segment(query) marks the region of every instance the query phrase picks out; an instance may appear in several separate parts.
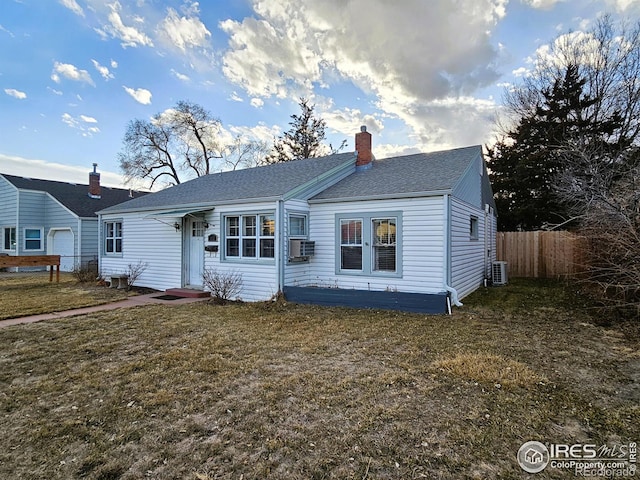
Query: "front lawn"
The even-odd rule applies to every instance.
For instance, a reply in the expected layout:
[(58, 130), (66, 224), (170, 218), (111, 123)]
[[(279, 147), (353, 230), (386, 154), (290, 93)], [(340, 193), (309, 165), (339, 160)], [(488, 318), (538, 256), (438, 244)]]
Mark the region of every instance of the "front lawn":
[(61, 311), (98, 305), (108, 303), (126, 298), (129, 292), (86, 283), (79, 283), (71, 273), (60, 273), (60, 283), (55, 281), (49, 282), (49, 272), (11, 273), (1, 272), (0, 277), (0, 320)]
[(640, 439), (639, 351), (637, 337), (625, 336), (618, 327), (601, 328), (582, 310), (575, 310), (576, 299), (559, 284), (518, 283), (477, 293), (450, 317), (282, 304), (190, 304), (169, 308), (157, 305), (0, 329), (0, 478), (51, 479), (87, 478), (96, 479), (348, 479), (575, 478), (572, 472), (549, 468), (534, 476), (524, 473), (516, 462), (516, 452), (524, 442), (620, 444)]

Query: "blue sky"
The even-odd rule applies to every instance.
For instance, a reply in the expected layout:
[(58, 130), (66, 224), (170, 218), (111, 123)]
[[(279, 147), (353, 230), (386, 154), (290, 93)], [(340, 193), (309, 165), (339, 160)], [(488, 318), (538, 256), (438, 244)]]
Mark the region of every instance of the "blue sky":
[(503, 91), (529, 70), (537, 52), (560, 34), (588, 29), (603, 12), (618, 18), (640, 18), (640, 0), (237, 0), (196, 2), (180, 0), (3, 0), (0, 10), (0, 173), (85, 183), (92, 163), (98, 163), (104, 185), (123, 186), (117, 158), (128, 122), (136, 118), (147, 119), (185, 99), (200, 104), (223, 122), (223, 137), (239, 135), (271, 141), (286, 128), (301, 96), (309, 98), (329, 126), (329, 140), (335, 145), (347, 138), (349, 151), (353, 149), (353, 136), (363, 123), (373, 135), (374, 152), (378, 158), (419, 151), (429, 151), (490, 142)]

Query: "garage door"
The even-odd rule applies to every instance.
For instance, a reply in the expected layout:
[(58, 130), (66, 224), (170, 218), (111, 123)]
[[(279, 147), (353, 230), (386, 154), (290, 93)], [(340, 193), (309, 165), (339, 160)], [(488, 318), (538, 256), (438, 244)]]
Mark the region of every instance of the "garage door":
[(55, 230), (52, 235), (52, 246), (51, 250), (53, 255), (61, 255), (60, 263), (60, 270), (69, 272), (74, 270), (74, 237), (71, 230)]

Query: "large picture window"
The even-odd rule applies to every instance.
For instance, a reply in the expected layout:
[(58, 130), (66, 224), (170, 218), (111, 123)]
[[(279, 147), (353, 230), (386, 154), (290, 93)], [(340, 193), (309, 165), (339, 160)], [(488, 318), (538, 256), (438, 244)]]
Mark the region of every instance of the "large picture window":
[(122, 253), (122, 222), (105, 222), (105, 254), (118, 254)]
[(241, 258), (252, 259), (259, 258), (270, 259), (275, 257), (275, 217), (271, 214), (262, 214), (258, 215), (237, 215), (225, 217), (225, 258)]
[(3, 250), (12, 251), (16, 250), (16, 227), (3, 227)]
[(32, 251), (43, 250), (43, 228), (24, 228), (24, 250), (30, 250)]
[(336, 214), (336, 273), (340, 274), (389, 276), (398, 277), (402, 275), (401, 266), (401, 246), (402, 212), (385, 212), (383, 213), (368, 213)]

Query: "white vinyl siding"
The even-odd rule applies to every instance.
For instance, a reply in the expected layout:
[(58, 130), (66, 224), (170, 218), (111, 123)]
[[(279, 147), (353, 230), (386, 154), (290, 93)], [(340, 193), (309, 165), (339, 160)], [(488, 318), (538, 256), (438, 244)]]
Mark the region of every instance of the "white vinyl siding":
[[(472, 292), (483, 283), (485, 272), (484, 212), (456, 198), (451, 198), (451, 205), (451, 286), (457, 290), (460, 299)], [(476, 219), (477, 225), (477, 237), (470, 236), (470, 221), (472, 217)]]
[[(219, 253), (206, 252), (204, 262), (205, 269), (213, 269), (222, 273), (239, 273), (242, 277), (242, 287), (238, 298), (244, 301), (262, 301), (270, 299), (278, 293), (278, 273), (277, 269), (278, 255), (277, 240), (280, 234), (277, 216), (276, 202), (269, 202), (265, 203), (250, 203), (216, 207), (214, 211), (206, 217), (210, 225), (206, 235), (215, 234), (222, 240)], [(225, 225), (225, 219), (234, 216), (240, 216), (242, 211), (259, 216), (266, 216), (272, 218), (275, 222), (273, 236), (267, 235), (272, 231), (270, 227), (262, 232), (261, 221), (258, 217), (256, 228), (258, 234), (264, 233), (263, 240), (273, 239), (275, 247), (273, 258), (261, 258), (257, 257), (242, 259), (232, 259), (224, 257)], [(256, 250), (260, 248), (258, 243)]]
[(123, 235), (122, 240), (122, 255), (114, 256), (106, 255), (102, 251), (100, 261), (100, 274), (107, 279), (112, 274), (120, 274), (126, 272), (129, 265), (137, 265), (139, 261), (146, 265), (145, 271), (141, 274), (136, 283), (137, 286), (153, 288), (159, 290), (182, 287), (182, 231), (176, 231), (173, 224), (177, 219), (171, 219), (165, 223), (149, 218), (148, 214), (134, 213), (125, 215), (103, 216), (100, 234), (104, 245), (104, 225), (109, 222), (121, 222)]
[[(284, 227), (285, 237), (284, 247), (285, 251), (285, 259), (288, 259), (289, 253), (289, 238), (303, 238), (313, 241), (316, 239), (310, 236), (311, 221), (309, 213), (309, 204), (305, 201), (296, 199), (285, 202), (285, 212), (284, 219), (285, 223)], [(306, 261), (298, 262), (285, 261), (285, 285), (301, 285), (307, 283), (309, 276), (309, 263), (312, 259)], [(291, 228), (289, 224), (289, 218), (294, 215), (302, 215), (306, 216), (307, 235), (304, 237), (297, 236)]]
[[(389, 200), (310, 204), (310, 230), (309, 239), (315, 241), (315, 255), (304, 268), (304, 272), (299, 271), (286, 277), (286, 285), (299, 286), (312, 286), (384, 291), (388, 288), (403, 292), (424, 293), (441, 293), (444, 289), (444, 275), (443, 264), (445, 232), (444, 227), (444, 204), (442, 196), (420, 198)], [(403, 275), (397, 278), (381, 275), (351, 275), (343, 273), (336, 274), (336, 232), (336, 215), (353, 215), (353, 211), (377, 218), (384, 218), (383, 212), (402, 212), (402, 252), (397, 259), (397, 268)]]

